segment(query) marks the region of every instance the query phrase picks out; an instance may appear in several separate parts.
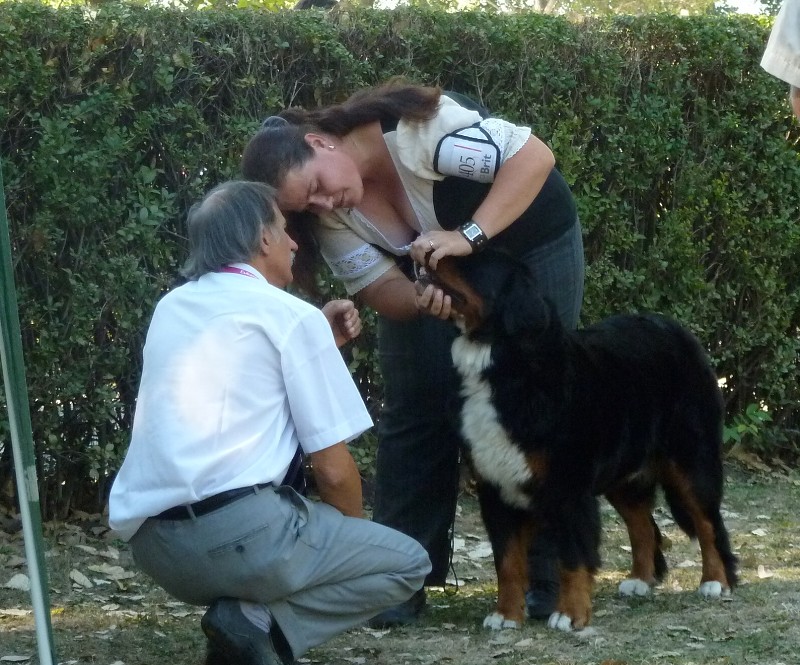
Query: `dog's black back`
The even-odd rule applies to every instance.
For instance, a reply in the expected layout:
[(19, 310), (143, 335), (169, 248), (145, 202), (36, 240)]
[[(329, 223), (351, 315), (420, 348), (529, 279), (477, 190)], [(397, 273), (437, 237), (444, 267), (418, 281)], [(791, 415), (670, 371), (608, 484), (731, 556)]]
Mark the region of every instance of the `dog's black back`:
[[(483, 326), (467, 334), (471, 339), (491, 344), (491, 365), (484, 371), (496, 396), (495, 405), (503, 425), (524, 450), (532, 452), (545, 448), (556, 460), (560, 454), (596, 461), (585, 479), (598, 494), (607, 490), (609, 480), (639, 469), (647, 455), (706, 456), (721, 469), (720, 452), (724, 405), (716, 376), (698, 339), (675, 320), (656, 314), (618, 315), (577, 331), (563, 329), (551, 303), (537, 294), (535, 282), (525, 267), (502, 255), (486, 255), (481, 262), (465, 262), (464, 275), (486, 299), (488, 313)], [(698, 436), (705, 443), (698, 450)], [(525, 395), (524, 405), (520, 404), (520, 395)]]

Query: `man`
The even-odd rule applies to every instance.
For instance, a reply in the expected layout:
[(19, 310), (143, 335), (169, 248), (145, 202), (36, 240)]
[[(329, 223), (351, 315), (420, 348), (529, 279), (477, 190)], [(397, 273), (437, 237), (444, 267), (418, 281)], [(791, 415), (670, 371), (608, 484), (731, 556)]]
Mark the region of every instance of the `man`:
[(790, 100), (795, 114), (800, 120), (800, 0), (786, 0), (782, 6), (774, 24), (767, 46), (761, 61), (761, 66), (769, 73), (790, 84)]
[[(345, 443), (373, 425), (336, 346), (359, 334), (361, 323), (351, 301), (333, 301), (320, 310), (283, 291), (292, 280), (292, 259), (297, 246), (287, 233), (285, 220), (275, 206), (273, 189), (256, 182), (227, 182), (215, 188), (190, 210), (188, 220), (190, 255), (183, 273), (190, 281), (167, 294), (157, 305), (148, 332), (131, 444), (110, 494), (110, 524), (129, 543), (137, 565), (173, 596), (187, 603), (211, 606), (200, 623), (209, 641), (208, 662), (244, 665), (278, 665), (292, 662), (307, 650), (405, 600), (420, 588), (431, 565), (423, 548), (410, 537), (362, 518), (361, 478)], [(311, 502), (283, 482), (295, 471), (302, 452), (309, 456), (321, 502)]]

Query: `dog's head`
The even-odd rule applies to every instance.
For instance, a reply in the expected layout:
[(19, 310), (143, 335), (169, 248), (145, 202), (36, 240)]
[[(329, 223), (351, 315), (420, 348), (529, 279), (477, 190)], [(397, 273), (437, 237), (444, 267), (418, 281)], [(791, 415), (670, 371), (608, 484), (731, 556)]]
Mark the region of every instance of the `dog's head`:
[(527, 266), (508, 254), (487, 248), (483, 252), (465, 257), (445, 257), (439, 260), (435, 270), (427, 266), (419, 269), (418, 281), (422, 287), (430, 283), (449, 294), (459, 324), (467, 336), (478, 341), (490, 342), (501, 337), (514, 337), (525, 331), (547, 328), (551, 320), (550, 307), (539, 294), (533, 276)]

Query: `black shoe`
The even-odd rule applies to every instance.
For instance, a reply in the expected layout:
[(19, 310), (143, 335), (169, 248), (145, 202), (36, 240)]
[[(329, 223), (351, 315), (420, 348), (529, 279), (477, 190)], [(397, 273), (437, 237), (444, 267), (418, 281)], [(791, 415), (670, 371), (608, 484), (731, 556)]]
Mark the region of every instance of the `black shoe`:
[(526, 592), (525, 597), (527, 615), (529, 619), (540, 620), (547, 619), (556, 609), (559, 591), (559, 586), (557, 582), (547, 581), (537, 581), (532, 585), (530, 590)]
[(220, 598), (212, 604), (201, 620), (201, 627), (209, 642), (209, 658), (213, 656), (217, 658), (225, 657), (230, 662), (239, 665), (286, 665), (292, 662), (291, 658), (282, 658), (273, 642), (273, 634), (262, 631), (246, 618), (242, 612), (237, 599), (229, 598)]
[(368, 626), (374, 629), (382, 629), (400, 626), (405, 626), (416, 622), (426, 604), (426, 594), (424, 589), (420, 589), (406, 601), (392, 608), (385, 610), (368, 621)]

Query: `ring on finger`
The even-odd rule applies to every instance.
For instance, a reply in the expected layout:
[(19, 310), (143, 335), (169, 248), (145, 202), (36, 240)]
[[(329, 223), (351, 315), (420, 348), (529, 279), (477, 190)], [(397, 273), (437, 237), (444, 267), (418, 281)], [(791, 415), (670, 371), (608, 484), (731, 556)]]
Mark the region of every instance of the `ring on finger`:
[(434, 244), (432, 240), (430, 240), (428, 241), (430, 249), (433, 251), (436, 249)]

